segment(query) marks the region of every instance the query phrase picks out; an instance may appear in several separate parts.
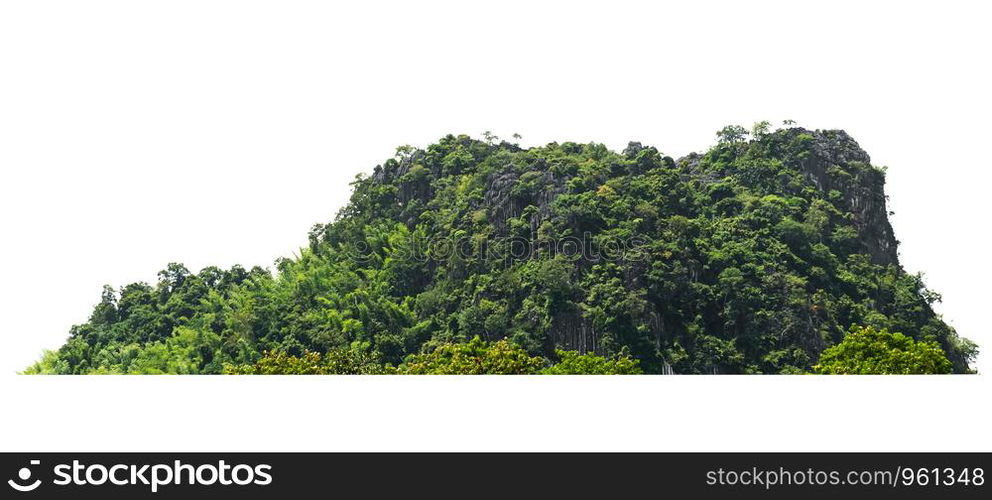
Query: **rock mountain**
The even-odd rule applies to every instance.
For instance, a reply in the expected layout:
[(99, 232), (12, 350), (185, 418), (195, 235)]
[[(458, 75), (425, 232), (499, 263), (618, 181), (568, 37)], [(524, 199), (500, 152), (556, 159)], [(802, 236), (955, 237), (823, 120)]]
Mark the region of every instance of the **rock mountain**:
[(226, 363), (253, 363), (264, 350), (294, 353), (360, 348), (383, 363), (399, 364), (408, 356), (450, 342), (508, 339), (533, 354), (555, 359), (557, 349), (634, 356), (648, 373), (808, 373), (824, 349), (840, 341), (852, 326), (872, 326), (939, 343), (958, 373), (968, 372), (976, 348), (935, 314), (932, 305), (940, 297), (899, 265), (896, 239), (887, 217), (884, 170), (872, 165), (868, 154), (844, 131), (789, 128), (752, 136), (726, 135), (710, 150), (675, 159), (652, 147), (632, 142), (619, 154), (600, 144), (556, 143), (526, 149), (504, 141), (450, 135), (424, 149), (404, 147), (369, 176), (356, 179), (350, 203), (329, 223), (315, 226), (299, 256), (280, 260), (273, 271), (208, 268), (196, 274), (172, 263), (155, 284), (135, 283), (116, 290), (108, 287), (89, 321), (74, 328), (67, 344), (44, 360), (49, 371), (61, 373), (122, 372), (218, 373)]

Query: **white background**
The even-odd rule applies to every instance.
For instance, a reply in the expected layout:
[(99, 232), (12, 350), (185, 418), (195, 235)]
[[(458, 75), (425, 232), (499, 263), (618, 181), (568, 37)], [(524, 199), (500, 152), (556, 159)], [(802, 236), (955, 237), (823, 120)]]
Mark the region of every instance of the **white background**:
[[(948, 322), (989, 352), (988, 202), (990, 185), (989, 10), (980, 2), (685, 2), (667, 7), (653, 2), (380, 2), (136, 1), (31, 1), (0, 3), (0, 262), (4, 266), (0, 288), (0, 450), (441, 450), (445, 449), (754, 450), (990, 450), (988, 377), (831, 377), (449, 378), (21, 377), (12, 374), (63, 342), (71, 324), (85, 321), (103, 286), (150, 280), (170, 261), (182, 261), (195, 271), (206, 265), (264, 265), (301, 247), (311, 224), (328, 221), (347, 200), (351, 178), (391, 156), (398, 144), (426, 145), (447, 133), (523, 135), (523, 146), (566, 140), (603, 142), (615, 150), (636, 139), (675, 157), (707, 148), (723, 124), (792, 119), (809, 128), (845, 128), (879, 164), (890, 167), (887, 187), (903, 264), (945, 297), (940, 309)], [(992, 370), (992, 354), (984, 354), (977, 367)]]

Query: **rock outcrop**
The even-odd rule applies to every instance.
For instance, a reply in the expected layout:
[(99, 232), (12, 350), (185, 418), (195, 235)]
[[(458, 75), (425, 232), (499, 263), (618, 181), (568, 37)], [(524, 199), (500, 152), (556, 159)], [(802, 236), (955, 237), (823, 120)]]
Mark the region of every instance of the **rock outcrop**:
[(884, 170), (871, 166), (870, 156), (844, 130), (818, 131), (812, 132), (797, 128), (789, 131), (794, 134), (807, 134), (813, 137), (811, 154), (798, 163), (805, 177), (829, 197), (832, 191), (840, 194), (844, 209), (853, 214), (862, 245), (875, 264), (898, 264), (897, 248), (898, 244), (888, 218), (887, 197), (884, 190), (885, 180)]

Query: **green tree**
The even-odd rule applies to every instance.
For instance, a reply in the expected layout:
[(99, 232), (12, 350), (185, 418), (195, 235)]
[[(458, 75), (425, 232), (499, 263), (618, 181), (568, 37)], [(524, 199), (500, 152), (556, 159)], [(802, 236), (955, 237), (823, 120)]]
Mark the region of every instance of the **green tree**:
[(633, 359), (628, 353), (624, 352), (613, 357), (603, 357), (591, 353), (581, 354), (575, 351), (568, 351), (558, 350), (556, 352), (560, 359), (558, 363), (543, 370), (539, 373), (550, 375), (634, 375), (644, 373), (639, 364), (639, 360)]
[(884, 329), (878, 330), (872, 327), (853, 327), (840, 343), (827, 349), (822, 353), (818, 364), (814, 368), (814, 372), (822, 374), (946, 374), (951, 372), (952, 365), (936, 342), (916, 341), (900, 333), (891, 333)]
[(527, 352), (504, 339), (493, 343), (486, 343), (477, 336), (467, 343), (461, 344), (444, 344), (427, 353), (412, 355), (400, 368), (400, 372), (405, 374), (466, 375), (489, 374), (520, 375), (537, 374), (544, 365), (543, 358), (530, 356)]
[(719, 143), (724, 144), (736, 144), (744, 142), (749, 133), (744, 127), (737, 125), (729, 125), (724, 127), (716, 133)]
[(753, 124), (751, 132), (752, 137), (756, 139), (760, 139), (769, 133), (771, 129), (771, 122), (764, 120)]
[(32, 375), (43, 374), (41, 375), (58, 374), (58, 369), (59, 357), (57, 352), (49, 350), (45, 350), (42, 355), (42, 359), (36, 362), (23, 371), (22, 374)]
[(224, 370), (226, 374), (245, 375), (371, 375), (392, 373), (394, 369), (380, 364), (375, 354), (368, 351), (367, 346), (356, 345), (346, 349), (333, 349), (323, 354), (310, 351), (303, 352), (299, 357), (283, 352), (265, 352), (255, 364), (226, 365)]

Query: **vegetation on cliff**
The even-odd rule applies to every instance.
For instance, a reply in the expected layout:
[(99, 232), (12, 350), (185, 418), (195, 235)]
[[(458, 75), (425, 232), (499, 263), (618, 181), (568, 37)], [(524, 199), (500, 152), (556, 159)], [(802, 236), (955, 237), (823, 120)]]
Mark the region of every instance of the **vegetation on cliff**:
[(820, 355), (843, 340), (853, 326), (900, 333), (947, 358), (938, 371), (968, 372), (977, 348), (941, 320), (931, 307), (940, 297), (926, 288), (920, 276), (906, 273), (897, 262), (897, 244), (887, 218), (883, 172), (843, 130), (811, 131), (794, 127), (774, 131), (764, 122), (751, 131), (727, 126), (709, 151), (676, 159), (635, 142), (618, 154), (599, 144), (557, 143), (526, 149), (487, 134), (483, 140), (450, 135), (424, 149), (402, 147), (370, 176), (356, 179), (351, 200), (332, 222), (315, 226), (299, 256), (278, 260), (273, 272), (259, 268), (206, 269), (194, 274), (178, 263), (167, 266), (156, 284), (136, 283), (117, 289), (106, 287), (88, 322), (73, 327), (67, 343), (28, 369), (28, 373), (719, 373), (807, 373), (834, 365)]

